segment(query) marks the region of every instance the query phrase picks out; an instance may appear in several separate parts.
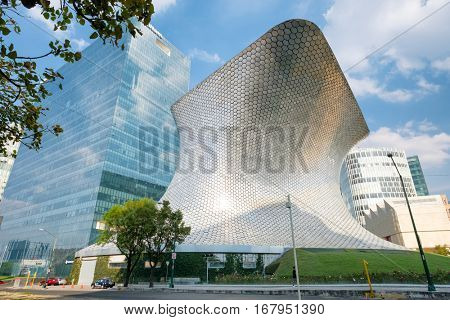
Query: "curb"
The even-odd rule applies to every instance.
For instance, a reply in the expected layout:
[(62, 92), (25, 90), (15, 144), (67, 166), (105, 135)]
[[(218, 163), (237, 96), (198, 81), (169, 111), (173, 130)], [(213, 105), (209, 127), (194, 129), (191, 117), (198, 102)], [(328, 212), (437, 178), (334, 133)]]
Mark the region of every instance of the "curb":
[[(246, 294), (269, 295), (288, 295), (296, 293), (296, 289), (264, 290), (234, 289), (201, 289), (159, 288), (126, 288), (120, 287), (116, 290), (131, 291), (154, 291), (165, 292), (188, 293), (213, 294)], [(389, 299), (391, 296), (395, 295), (399, 298), (410, 299), (450, 299), (450, 292), (438, 292), (416, 291), (408, 290), (410, 291), (388, 290), (390, 291), (382, 290), (375, 290), (374, 291), (378, 298), (384, 299), (385, 298)], [(308, 289), (304, 290), (301, 290), (301, 293), (308, 296), (327, 297), (363, 297), (368, 290), (313, 290)]]

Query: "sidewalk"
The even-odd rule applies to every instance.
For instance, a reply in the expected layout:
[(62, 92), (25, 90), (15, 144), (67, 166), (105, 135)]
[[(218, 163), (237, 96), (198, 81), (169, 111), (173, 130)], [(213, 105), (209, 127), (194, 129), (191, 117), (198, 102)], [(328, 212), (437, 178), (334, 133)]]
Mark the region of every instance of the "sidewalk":
[[(154, 288), (149, 288), (148, 285), (132, 285), (128, 288), (118, 287), (117, 290), (159, 290), (167, 292), (171, 291), (175, 292), (190, 293), (208, 293), (225, 294), (229, 293), (240, 294), (286, 295), (287, 294), (295, 294), (298, 288), (288, 285), (226, 285), (212, 284), (208, 285), (204, 284), (198, 285), (177, 285), (173, 288), (168, 288), (167, 285), (155, 284)], [(427, 285), (411, 284), (373, 284), (374, 293), (383, 294), (397, 294), (405, 296), (405, 298), (425, 298), (450, 299), (450, 285), (436, 285), (436, 292), (431, 293), (427, 291)], [(322, 285), (300, 285), (301, 293), (310, 296), (328, 296), (345, 297), (360, 296), (369, 291), (368, 285), (364, 284), (338, 284), (334, 285), (328, 284)]]

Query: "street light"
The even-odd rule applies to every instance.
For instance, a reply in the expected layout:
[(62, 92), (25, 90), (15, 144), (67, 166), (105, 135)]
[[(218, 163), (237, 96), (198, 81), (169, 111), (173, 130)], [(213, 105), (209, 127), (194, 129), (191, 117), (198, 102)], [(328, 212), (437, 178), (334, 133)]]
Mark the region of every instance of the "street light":
[(290, 196), (288, 193), (286, 207), (289, 209), (290, 221), (291, 232), (293, 249), (295, 267), (296, 279), (297, 287), (298, 299), (301, 300), (301, 296), (299, 284), (298, 262), (297, 260), (296, 249), (295, 240), (294, 229), (292, 211), (292, 206), (290, 198)]
[(176, 242), (174, 242), (174, 244), (171, 259), (172, 257), (171, 276), (169, 286), (169, 288), (174, 288), (174, 271), (176, 255)]
[(56, 244), (57, 238), (56, 236), (45, 229), (41, 228), (39, 228), (39, 231), (42, 231), (47, 233), (54, 238), (53, 244), (53, 248), (51, 254), (51, 256), (48, 263), (49, 263), (49, 265), (47, 269), (45, 285), (46, 288), (46, 284), (49, 277), (50, 269), (50, 265), (51, 265), (53, 261), (53, 257)]
[(435, 287), (433, 283), (432, 279), (427, 263), (426, 258), (424, 253), (419, 235), (417, 231), (414, 219), (412, 213), (408, 198), (405, 187), (402, 175), (401, 175), (397, 166), (391, 153), (390, 152), (387, 156), (391, 159), (396, 170), (400, 178), (401, 185), (403, 190), (404, 196), (405, 197), (411, 220), (415, 235), (418, 245), (422, 262), (423, 264), (427, 279), (428, 285), (428, 291), (436, 291)]
[(166, 272), (165, 281), (167, 284), (168, 274), (168, 267), (170, 263), (167, 259), (166, 261)]

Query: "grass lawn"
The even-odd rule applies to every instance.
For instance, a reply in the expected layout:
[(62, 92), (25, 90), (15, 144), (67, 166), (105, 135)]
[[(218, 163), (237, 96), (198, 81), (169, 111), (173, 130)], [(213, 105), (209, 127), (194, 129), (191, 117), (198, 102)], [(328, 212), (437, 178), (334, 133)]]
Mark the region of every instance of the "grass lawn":
[[(363, 268), (362, 259), (368, 260), (370, 273), (391, 273), (395, 271), (406, 273), (407, 272), (423, 273), (423, 267), (419, 253), (408, 251), (365, 250), (347, 249), (297, 249), (297, 253), (299, 264), (299, 272), (301, 276), (323, 276), (348, 275), (362, 272)], [(294, 263), (292, 250), (290, 250), (271, 264), (275, 276), (283, 276), (291, 277)], [(426, 253), (427, 261), (431, 272), (439, 270), (446, 272), (450, 272), (450, 257), (447, 257), (430, 253)]]

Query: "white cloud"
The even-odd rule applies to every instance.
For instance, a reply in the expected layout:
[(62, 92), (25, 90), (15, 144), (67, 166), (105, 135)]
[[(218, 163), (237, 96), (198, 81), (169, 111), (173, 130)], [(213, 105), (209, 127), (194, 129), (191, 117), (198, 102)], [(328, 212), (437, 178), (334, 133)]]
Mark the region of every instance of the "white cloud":
[[(347, 68), (407, 29), (449, 1), (443, 0), (380, 0), (376, 1), (366, 0), (355, 1), (351, 0), (336, 0), (330, 9), (325, 13), (326, 25), (323, 30), (343, 68)], [(450, 17), (450, 4), (421, 23), (397, 39), (379, 54), (389, 61), (394, 63), (402, 73), (424, 68), (429, 61), (447, 56), (450, 49), (450, 41), (447, 41), (450, 30), (450, 25), (448, 21)], [(367, 70), (374, 65), (367, 61), (358, 70)]]
[(391, 102), (405, 102), (409, 101), (414, 98), (414, 94), (411, 90), (401, 89), (389, 90), (380, 84), (374, 79), (366, 77), (360, 78), (355, 78), (347, 75), (347, 79), (355, 95), (361, 97), (373, 95), (379, 98), (384, 101)]
[(392, 147), (407, 151), (407, 155), (418, 155), (420, 159), (422, 166), (426, 169), (437, 167), (442, 167), (450, 161), (450, 135), (444, 132), (437, 132), (433, 134), (430, 132), (438, 129), (430, 122), (425, 120), (421, 122), (410, 121), (401, 127), (393, 129), (386, 127), (382, 127), (370, 134), (368, 138), (363, 141), (360, 145), (362, 147)]
[[(355, 1), (351, 0), (335, 0), (333, 4), (324, 15), (326, 24), (323, 30), (343, 70), (347, 69), (382, 46), (392, 40), (387, 46), (355, 67), (347, 71), (346, 75), (356, 95), (361, 96), (375, 96), (385, 101), (394, 102), (404, 102), (420, 98), (427, 94), (439, 92), (439, 86), (428, 81), (418, 74), (430, 66), (438, 70), (450, 71), (450, 41), (446, 41), (450, 34), (450, 5), (448, 5), (393, 41), (393, 39), (431, 13), (446, 4), (447, 0), (380, 0), (376, 1), (366, 0)], [(387, 85), (391, 75), (399, 75), (411, 81), (408, 88), (391, 88)], [(388, 74), (380, 74), (385, 68), (389, 69)]]
[(54, 23), (50, 20), (45, 19), (42, 14), (40, 6), (36, 6), (26, 11), (28, 14), (30, 18), (42, 24), (46, 27), (48, 33), (53, 35), (59, 40), (66, 39), (64, 38), (69, 38), (70, 31), (69, 27), (66, 31), (57, 30), (59, 31), (54, 31)]
[(428, 82), (427, 80), (422, 77), (419, 77), (419, 79), (417, 82), (418, 87), (422, 89), (424, 93), (431, 92), (437, 92), (439, 91), (440, 87), (439, 85)]
[(75, 45), (75, 49), (78, 50), (82, 50), (89, 45), (89, 42), (88, 42), (81, 38), (80, 39), (74, 38), (71, 40)]
[(431, 93), (435, 93), (439, 91), (440, 87), (439, 85), (432, 83), (422, 77), (418, 77), (416, 84), (417, 88), (413, 89), (395, 89), (391, 90), (387, 89), (385, 85), (381, 85), (375, 78), (366, 77), (357, 78), (347, 74), (346, 77), (355, 95), (359, 97), (372, 96), (376, 96), (383, 101), (396, 103), (407, 102), (424, 96)]
[[(45, 19), (42, 14), (40, 6), (36, 6), (26, 11), (28, 12), (29, 17), (39, 23), (43, 24), (47, 30), (48, 35), (52, 35), (61, 41), (67, 39), (71, 40), (72, 43), (76, 45), (72, 47), (76, 50), (83, 50), (90, 43), (82, 38), (75, 38), (76, 32), (75, 28), (73, 24), (69, 25), (66, 31), (62, 31), (60, 30), (54, 31), (54, 23), (50, 20)], [(55, 7), (61, 6), (59, 0), (51, 0), (51, 4)]]
[(432, 62), (432, 67), (437, 70), (442, 71), (449, 71), (450, 73), (450, 56), (444, 59), (436, 60)]
[(172, 6), (173, 6), (176, 4), (176, 0), (153, 0), (152, 2), (154, 6), (155, 10), (155, 14), (161, 13), (165, 11)]
[(201, 49), (195, 48), (189, 51), (189, 57), (192, 59), (196, 59), (204, 62), (211, 63), (223, 63), (223, 61), (217, 53), (209, 53), (206, 51)]
[(429, 132), (438, 130), (438, 128), (431, 122), (425, 119), (421, 122), (420, 122), (418, 127), (421, 132)]

